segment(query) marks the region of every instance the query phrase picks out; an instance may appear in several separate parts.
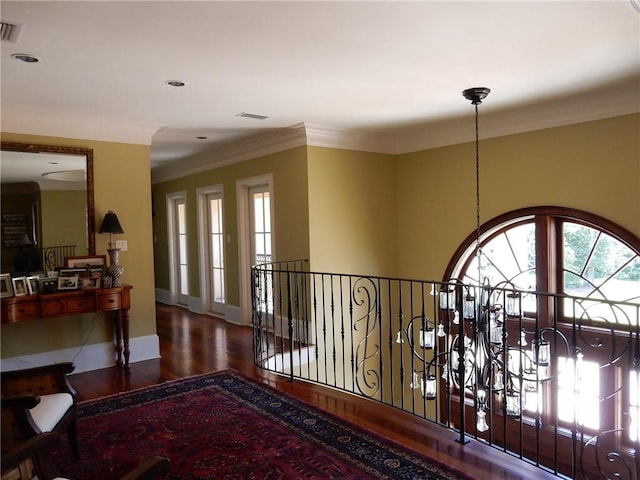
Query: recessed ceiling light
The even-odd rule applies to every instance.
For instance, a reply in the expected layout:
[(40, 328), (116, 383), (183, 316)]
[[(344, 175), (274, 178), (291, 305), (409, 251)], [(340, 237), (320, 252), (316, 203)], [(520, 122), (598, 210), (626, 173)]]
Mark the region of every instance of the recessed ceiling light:
[(12, 58), (26, 63), (36, 63), (40, 61), (37, 57), (27, 54), (20, 53), (16, 53), (11, 55)]
[(171, 80), (164, 82), (167, 84), (174, 87), (182, 87), (186, 85), (185, 82), (180, 81), (176, 80)]

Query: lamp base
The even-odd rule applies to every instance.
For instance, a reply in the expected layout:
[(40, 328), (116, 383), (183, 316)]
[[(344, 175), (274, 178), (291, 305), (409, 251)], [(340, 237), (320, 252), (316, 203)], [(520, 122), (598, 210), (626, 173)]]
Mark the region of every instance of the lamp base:
[(124, 270), (123, 266), (119, 264), (119, 257), (120, 249), (116, 248), (114, 249), (108, 249), (107, 251), (109, 255), (110, 261), (110, 266), (106, 270), (106, 274), (112, 277), (112, 286), (121, 286), (122, 284), (119, 279), (122, 274)]

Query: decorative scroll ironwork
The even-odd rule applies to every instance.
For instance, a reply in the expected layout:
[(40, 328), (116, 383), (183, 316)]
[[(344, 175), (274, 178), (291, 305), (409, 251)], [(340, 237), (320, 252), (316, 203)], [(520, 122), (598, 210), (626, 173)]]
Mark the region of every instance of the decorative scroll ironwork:
[[(355, 380), (359, 391), (368, 397), (375, 397), (379, 394), (381, 382), (380, 353), (380, 347), (375, 338), (376, 327), (379, 323), (380, 313), (378, 289), (372, 278), (360, 277), (355, 280), (351, 289), (352, 295), (352, 302), (349, 307), (351, 316), (354, 320), (354, 332), (362, 332), (363, 337), (357, 341), (355, 359)], [(353, 316), (358, 307), (362, 307), (362, 313), (357, 316)]]
[(42, 251), (43, 261), (42, 263), (44, 267), (45, 271), (52, 271), (59, 267), (63, 266), (64, 258), (75, 256), (76, 245), (63, 245), (59, 246), (43, 247)]

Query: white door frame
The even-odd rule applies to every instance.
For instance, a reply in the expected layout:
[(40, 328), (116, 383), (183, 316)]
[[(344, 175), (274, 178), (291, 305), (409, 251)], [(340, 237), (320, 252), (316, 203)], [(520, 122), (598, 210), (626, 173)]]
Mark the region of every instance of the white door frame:
[[(200, 308), (202, 313), (213, 313), (215, 303), (211, 297), (211, 281), (209, 273), (211, 268), (211, 263), (210, 252), (208, 248), (209, 242), (208, 236), (210, 227), (208, 216), (208, 195), (213, 194), (219, 194), (223, 196), (223, 184), (197, 188), (198, 231), (200, 286)], [(225, 268), (225, 280), (226, 278), (226, 266)], [(214, 312), (222, 314), (225, 312)], [(224, 197), (223, 199), (223, 209), (224, 207)], [(223, 222), (225, 221), (223, 212)], [(222, 232), (224, 233), (226, 238), (226, 232)], [(225, 284), (225, 292), (227, 291)]]
[(253, 260), (251, 256), (251, 233), (249, 192), (250, 188), (260, 186), (267, 186), (270, 198), (271, 227), (272, 261), (275, 261), (274, 201), (273, 188), (273, 174), (268, 174), (237, 180), (236, 184), (237, 206), (238, 230), (239, 265), (240, 323), (246, 325), (251, 325), (252, 317), (251, 313), (252, 309), (251, 270)]
[(177, 249), (178, 247), (175, 236), (177, 231), (177, 222), (175, 206), (178, 200), (183, 200), (186, 204), (186, 191), (182, 191), (166, 194), (167, 219), (168, 259), (170, 302), (173, 305), (181, 304), (179, 300), (181, 294), (179, 286), (179, 275), (177, 262), (178, 260)]

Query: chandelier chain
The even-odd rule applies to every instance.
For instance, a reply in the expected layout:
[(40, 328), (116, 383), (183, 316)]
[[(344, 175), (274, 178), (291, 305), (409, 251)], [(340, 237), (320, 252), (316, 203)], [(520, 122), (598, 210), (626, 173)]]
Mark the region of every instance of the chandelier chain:
[(475, 158), (476, 192), (476, 252), (478, 264), (479, 283), (480, 281), (480, 256), (481, 252), (480, 247), (480, 233), (481, 229), (480, 216), (480, 170), (479, 147), (479, 122), (478, 103), (474, 103), (475, 111), (475, 150), (476, 154)]

